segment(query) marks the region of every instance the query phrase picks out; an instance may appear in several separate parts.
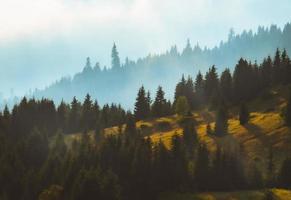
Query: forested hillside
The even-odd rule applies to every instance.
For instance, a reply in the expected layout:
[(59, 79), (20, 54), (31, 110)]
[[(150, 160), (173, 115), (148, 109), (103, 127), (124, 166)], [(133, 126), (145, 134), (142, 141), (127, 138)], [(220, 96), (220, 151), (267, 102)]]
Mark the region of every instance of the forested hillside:
[[(88, 93), (82, 103), (74, 97), (69, 105), (63, 101), (57, 107), (53, 100), (45, 99), (40, 100), (24, 98), (10, 110), (6, 106), (0, 116), (0, 199), (9, 200), (48, 200), (84, 200), (105, 199), (114, 200), (157, 199), (169, 196), (185, 199), (200, 196), (202, 200), (207, 195), (223, 199), (225, 192), (242, 199), (253, 196), (259, 199), (272, 199), (281, 198), (282, 194), (291, 195), (287, 190), (268, 189), (274, 187), (291, 188), (290, 132), (291, 120), (291, 62), (286, 50), (277, 49), (275, 55), (265, 57), (261, 63), (253, 63), (242, 58), (237, 61), (232, 74), (228, 68), (219, 74), (216, 67), (212, 66), (204, 73), (198, 73), (195, 78), (183, 76), (175, 86), (174, 102), (166, 100), (163, 87), (158, 87), (154, 98), (142, 85), (138, 90), (133, 112), (127, 111), (119, 105), (109, 104), (101, 106)], [(119, 61), (114, 59), (115, 65)]]
[(185, 48), (179, 51), (175, 45), (167, 52), (157, 55), (149, 54), (146, 58), (141, 58), (135, 61), (127, 59), (123, 61), (120, 60), (116, 46), (114, 45), (111, 53), (112, 65), (104, 68), (98, 63), (92, 63), (88, 57), (83, 71), (70, 78), (63, 78), (44, 89), (37, 90), (27, 96), (33, 96), (40, 100), (43, 97), (53, 99), (56, 103), (60, 103), (62, 99), (69, 102), (75, 95), (79, 101), (89, 92), (93, 98), (98, 98), (100, 104), (111, 103), (109, 102), (120, 103), (128, 109), (134, 104), (132, 97), (134, 93), (142, 84), (153, 93), (157, 85), (163, 86), (168, 98), (171, 98), (175, 87), (175, 83), (178, 81), (182, 74), (189, 75), (195, 75), (199, 70), (204, 73), (211, 66), (215, 64), (220, 73), (226, 66), (232, 70), (237, 60), (242, 57), (253, 62), (261, 62), (265, 55), (273, 55), (276, 48), (285, 49), (291, 53), (291, 25), (289, 22), (281, 29), (275, 25), (268, 27), (259, 27), (256, 32), (249, 31), (245, 31), (240, 34), (236, 34), (231, 30), (229, 34), (228, 40), (211, 49), (197, 45), (199, 44), (191, 45), (188, 39)]

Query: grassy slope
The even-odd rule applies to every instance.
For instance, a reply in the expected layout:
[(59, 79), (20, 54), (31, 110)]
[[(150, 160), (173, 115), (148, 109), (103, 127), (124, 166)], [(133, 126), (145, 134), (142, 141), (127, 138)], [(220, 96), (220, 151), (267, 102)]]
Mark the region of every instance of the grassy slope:
[[(195, 194), (191, 194), (183, 193), (185, 194), (173, 193), (166, 193), (162, 195), (161, 196), (160, 200), (263, 200), (265, 196), (265, 192), (263, 191), (240, 191), (238, 192), (231, 192), (223, 193), (225, 192), (217, 193), (207, 193)], [(291, 200), (291, 191), (287, 190), (279, 189), (272, 189), (272, 191), (276, 200)]]
[[(291, 129), (285, 126), (281, 114), (282, 108), (286, 105), (287, 87), (279, 87), (267, 92), (263, 92), (253, 101), (247, 103), (251, 112), (251, 118), (249, 124), (242, 126), (239, 123), (237, 114), (239, 108), (231, 108), (228, 131), (228, 135), (221, 137), (210, 136), (206, 134), (206, 126), (209, 122), (213, 129), (215, 116), (213, 112), (204, 109), (193, 112), (193, 117), (197, 122), (197, 130), (200, 140), (206, 143), (211, 151), (215, 150), (217, 145), (220, 144), (225, 148), (233, 149), (238, 148), (243, 152), (246, 158), (246, 162), (255, 162), (258, 166), (262, 166), (261, 170), (266, 173), (266, 163), (270, 144), (273, 145), (277, 170), (284, 155), (291, 150)], [(175, 134), (182, 134), (182, 130), (178, 123), (179, 117), (175, 115), (167, 117), (145, 121), (141, 121), (137, 122), (137, 127), (142, 129), (146, 136), (150, 136), (154, 143), (162, 140), (170, 149), (171, 141), (171, 137)], [(215, 193), (199, 194), (199, 199), (205, 200), (220, 199), (260, 199), (264, 193), (258, 191), (248, 191), (250, 192), (226, 193)], [(197, 196), (189, 194), (170, 194), (170, 196), (163, 199), (195, 199)], [(288, 197), (279, 199), (291, 199), (291, 193), (283, 190), (273, 190), (279, 196), (284, 196), (288, 195)], [(105, 129), (105, 134), (118, 134), (118, 126)], [(72, 140), (80, 137), (80, 133), (74, 134), (67, 137), (67, 141), (69, 144)], [(159, 125), (160, 122), (168, 122), (169, 126), (166, 130), (160, 130)]]

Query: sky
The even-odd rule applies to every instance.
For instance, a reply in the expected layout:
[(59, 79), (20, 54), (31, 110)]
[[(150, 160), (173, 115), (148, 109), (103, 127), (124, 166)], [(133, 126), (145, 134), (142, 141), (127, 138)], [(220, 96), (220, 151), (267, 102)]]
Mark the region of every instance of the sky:
[(101, 66), (110, 65), (110, 53), (113, 42), (116, 42), (122, 61), (128, 56), (131, 60), (146, 56), (150, 53), (162, 53), (175, 43), (180, 50), (184, 47), (188, 37), (193, 45), (198, 42), (201, 46), (212, 47), (219, 44), (220, 40), (226, 40), (230, 29), (233, 28), (236, 33), (240, 33), (243, 29), (251, 29), (255, 31), (259, 25), (268, 26), (272, 24), (276, 24), (281, 27), (286, 23), (291, 21), (291, 4), (290, 0), (199, 0), (0, 0), (0, 96), (6, 97), (10, 95), (22, 95), (35, 88), (43, 88), (63, 76), (71, 76), (75, 73), (81, 71), (84, 66), (86, 57), (90, 57), (93, 64), (99, 62)]

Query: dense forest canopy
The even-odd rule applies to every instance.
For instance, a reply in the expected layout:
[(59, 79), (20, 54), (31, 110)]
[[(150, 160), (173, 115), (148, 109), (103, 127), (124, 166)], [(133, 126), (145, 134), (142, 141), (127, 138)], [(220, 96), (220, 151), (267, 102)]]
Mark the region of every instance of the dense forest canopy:
[[(269, 153), (267, 163), (260, 167), (254, 160), (247, 162), (245, 150), (240, 146), (233, 149), (226, 146), (217, 144), (214, 152), (210, 152), (207, 145), (197, 136), (196, 126), (198, 122), (192, 112), (203, 109), (214, 111), (215, 115), (214, 128), (208, 125), (206, 134), (213, 138), (222, 138), (228, 135), (228, 120), (230, 116), (229, 109), (235, 107), (239, 107), (239, 112), (230, 114), (238, 116), (241, 126), (246, 126), (249, 122), (248, 102), (257, 97), (260, 92), (267, 91), (272, 87), (287, 86), (291, 84), (291, 62), (286, 50), (277, 49), (274, 56), (265, 57), (260, 64), (250, 62), (240, 57), (232, 73), (226, 68), (220, 75), (214, 65), (205, 73), (198, 73), (194, 79), (190, 76), (181, 78), (175, 87), (174, 102), (170, 102), (165, 99), (163, 88), (158, 86), (154, 99), (142, 85), (137, 93), (134, 112), (126, 111), (120, 105), (108, 104), (101, 106), (87, 94), (82, 102), (73, 97), (70, 104), (62, 102), (57, 107), (53, 100), (45, 99), (39, 100), (23, 98), (11, 111), (6, 107), (0, 114), (0, 199), (9, 200), (44, 200), (48, 199), (59, 200), (83, 200), (106, 199), (110, 200), (157, 199), (160, 194), (167, 191), (190, 192), (219, 191), (230, 191), (248, 189), (261, 189), (267, 187), (291, 187), (291, 168), (290, 153), (285, 155), (282, 162), (274, 164), (275, 148), (269, 142)], [(171, 145), (168, 149), (162, 141), (154, 143), (146, 132), (136, 126), (137, 121), (172, 115), (177, 114), (179, 118), (179, 123), (182, 128), (182, 135), (174, 134), (171, 139)], [(285, 122), (284, 126), (291, 127), (291, 91), (290, 97), (282, 112), (282, 118)], [(74, 139), (69, 145), (64, 138), (68, 135), (79, 131), (80, 137)], [(105, 128), (117, 126), (118, 134), (105, 134)], [(120, 70), (118, 59), (114, 59), (113, 63), (115, 67), (110, 71)], [(159, 128), (166, 129), (168, 124), (162, 123)], [(267, 175), (261, 172), (258, 168), (267, 170)], [(264, 94), (264, 99), (270, 98), (268, 93)], [(93, 130), (94, 134), (89, 134), (88, 130)], [(116, 56), (115, 47), (112, 55)], [(267, 193), (266, 198), (271, 194)]]
[[(132, 108), (133, 102), (132, 96), (142, 83), (152, 94), (155, 90), (157, 85), (161, 85), (164, 89), (168, 99), (174, 97), (172, 96), (175, 86), (175, 82), (177, 82), (182, 74), (191, 75), (198, 73), (199, 70), (204, 73), (214, 63), (219, 73), (227, 67), (232, 71), (238, 59), (242, 57), (253, 62), (261, 62), (265, 55), (273, 55), (276, 48), (285, 49), (291, 53), (291, 24), (287, 23), (282, 29), (274, 25), (267, 27), (258, 27), (257, 32), (249, 31), (244, 31), (240, 34), (235, 34), (232, 29), (229, 34), (228, 40), (211, 49), (201, 47), (197, 44), (193, 46), (188, 39), (184, 49), (180, 51), (174, 46), (166, 52), (158, 55), (149, 54), (146, 58), (141, 58), (135, 61), (127, 59), (123, 62), (120, 61), (117, 47), (114, 43), (111, 54), (112, 62), (112, 66), (103, 68), (98, 62), (95, 65), (88, 57), (85, 66), (82, 72), (76, 74), (71, 78), (62, 78), (44, 89), (36, 90), (26, 96), (40, 99), (43, 97), (52, 99), (58, 104), (63, 100), (68, 102), (75, 96), (80, 101), (87, 93), (91, 94), (93, 98), (98, 98), (100, 105), (112, 102), (121, 104), (127, 108)], [(8, 102), (11, 104), (15, 101), (13, 99)]]

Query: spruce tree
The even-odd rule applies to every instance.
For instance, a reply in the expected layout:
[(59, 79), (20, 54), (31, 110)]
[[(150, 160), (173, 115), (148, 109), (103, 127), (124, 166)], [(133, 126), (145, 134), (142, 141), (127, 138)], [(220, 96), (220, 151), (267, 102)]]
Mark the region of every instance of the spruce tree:
[(216, 114), (215, 130), (214, 131), (217, 137), (218, 136), (222, 136), (226, 134), (227, 133), (228, 125), (228, 115), (226, 107), (222, 104), (219, 108)]
[(112, 59), (111, 63), (113, 71), (114, 70), (118, 70), (120, 67), (120, 61), (119, 54), (117, 50), (116, 44), (114, 42), (112, 49), (111, 57)]
[(82, 108), (82, 115), (81, 122), (82, 128), (85, 132), (92, 128), (93, 128), (93, 118), (94, 116), (92, 112), (92, 102), (91, 98), (89, 94), (87, 94), (84, 101)]
[(152, 112), (154, 117), (161, 117), (166, 115), (166, 99), (164, 97), (164, 92), (161, 86), (159, 86), (157, 90), (155, 100), (152, 107)]
[(150, 101), (149, 96), (146, 96), (146, 93), (143, 85), (139, 90), (137, 96), (135, 106), (134, 113), (136, 121), (137, 120), (141, 120), (145, 119), (149, 117), (150, 110), (150, 104), (149, 106)]
[(240, 124), (242, 125), (246, 125), (244, 124), (248, 123), (249, 119), (249, 112), (246, 105), (244, 104), (246, 103), (242, 103), (240, 107), (239, 118)]
[(211, 99), (216, 98), (217, 100), (217, 96), (216, 96), (218, 91), (219, 83), (218, 75), (216, 71), (216, 67), (213, 65), (206, 74), (205, 79), (205, 95), (208, 101), (213, 100)]
[(77, 97), (74, 97), (71, 103), (71, 107), (69, 115), (69, 130), (70, 132), (74, 132), (79, 131), (80, 125), (80, 120), (81, 106), (80, 104), (76, 98)]
[(195, 87), (195, 96), (196, 102), (198, 105), (196, 106), (199, 106), (203, 104), (205, 92), (204, 90), (204, 86), (205, 82), (203, 76), (200, 71), (199, 71), (196, 77), (195, 84), (194, 89)]
[(232, 98), (232, 77), (229, 69), (227, 69), (223, 71), (220, 78), (220, 89), (223, 100), (224, 98), (227, 102), (231, 102)]
[(282, 75), (281, 60), (281, 54), (279, 49), (277, 48), (274, 59), (273, 64), (273, 80), (275, 84), (277, 84), (281, 82), (281, 80), (283, 73)]
[(58, 128), (62, 129), (65, 133), (67, 131), (67, 127), (68, 113), (69, 108), (68, 107), (64, 102), (63, 99), (57, 109), (57, 124)]

